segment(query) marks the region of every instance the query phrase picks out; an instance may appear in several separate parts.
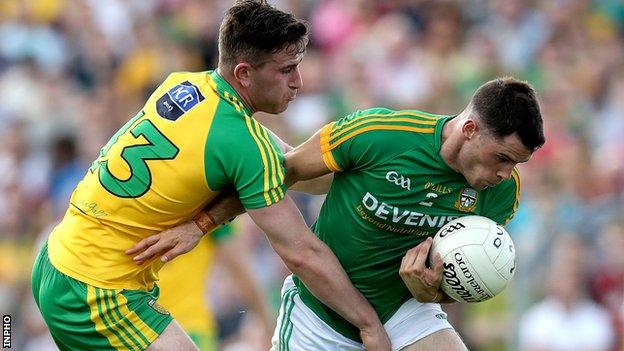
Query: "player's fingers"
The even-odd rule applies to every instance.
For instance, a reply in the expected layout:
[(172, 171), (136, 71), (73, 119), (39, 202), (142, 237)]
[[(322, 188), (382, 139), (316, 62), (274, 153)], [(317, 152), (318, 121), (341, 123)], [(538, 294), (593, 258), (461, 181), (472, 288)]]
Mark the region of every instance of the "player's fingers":
[(138, 265), (142, 265), (145, 262), (152, 259), (151, 255), (150, 257), (143, 257), (139, 259), (133, 258), (134, 262)]
[(159, 253), (164, 251), (170, 248), (172, 246), (167, 242), (163, 241), (159, 241), (154, 244), (150, 246), (144, 251), (140, 254), (134, 257), (133, 260), (136, 262), (141, 262), (146, 260), (154, 256)]
[(433, 271), (437, 273), (441, 273), (442, 271), (443, 266), (443, 262), (439, 253), (436, 253), (434, 257), (433, 258), (432, 267)]
[(178, 256), (186, 252), (182, 247), (181, 245), (177, 245), (171, 249), (161, 256), (161, 261), (164, 262), (169, 262)]
[(125, 251), (126, 255), (131, 255), (138, 252), (143, 251), (143, 250), (157, 242), (160, 238), (160, 234), (157, 234), (146, 238), (142, 240), (131, 248)]
[(402, 260), (400, 269), (403, 271), (410, 269), (413, 265), (418, 253), (418, 246), (407, 251)]
[(436, 283), (441, 282), (442, 278), (443, 267), (442, 260), (439, 253), (437, 253), (434, 257), (433, 262), (432, 269), (434, 277)]
[(443, 262), (439, 253), (436, 253), (433, 259), (433, 263), (432, 267), (435, 272), (442, 272), (443, 264)]
[(417, 267), (426, 268), (425, 263), (427, 259), (428, 253), (433, 240), (431, 239), (433, 238), (429, 237), (427, 239), (418, 246), (419, 250), (417, 257), (415, 258), (414, 265)]

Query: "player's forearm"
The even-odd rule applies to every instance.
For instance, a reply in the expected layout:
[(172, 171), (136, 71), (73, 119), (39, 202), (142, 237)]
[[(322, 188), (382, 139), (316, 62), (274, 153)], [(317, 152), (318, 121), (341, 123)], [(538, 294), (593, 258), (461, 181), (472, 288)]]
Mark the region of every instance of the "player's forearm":
[(319, 195), (326, 194), (331, 186), (333, 179), (333, 172), (316, 178), (304, 181), (299, 181), (290, 186), (289, 185), (289, 189), (306, 193), (314, 195)]
[(366, 329), (381, 323), (376, 312), (367, 300), (352, 284), (336, 257), (326, 245), (315, 237), (315, 241), (298, 250), (296, 257), (286, 265), (301, 279), (314, 296), (351, 323), (360, 329)]
[(202, 232), (206, 233), (218, 226), (245, 212), (245, 209), (240, 201), (236, 192), (232, 190), (224, 190), (205, 208), (197, 215), (192, 219)]
[(383, 329), (376, 313), (372, 307), (359, 291), (355, 289), (336, 257), (331, 251), (306, 225), (299, 211), (290, 197), (286, 196), (283, 200), (269, 207), (251, 210), (248, 212), (253, 221), (265, 232), (273, 248), (290, 270), (298, 276), (316, 297), (362, 331), (366, 330), (378, 332)]

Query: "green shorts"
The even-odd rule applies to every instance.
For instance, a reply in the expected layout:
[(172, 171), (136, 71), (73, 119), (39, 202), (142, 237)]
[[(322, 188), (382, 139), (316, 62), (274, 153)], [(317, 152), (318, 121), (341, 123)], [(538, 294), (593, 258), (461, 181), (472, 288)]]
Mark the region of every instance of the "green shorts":
[(159, 336), (173, 319), (170, 314), (160, 307), (156, 302), (160, 292), (157, 286), (149, 292), (137, 290), (105, 289), (92, 286), (72, 278), (58, 271), (50, 262), (46, 242), (35, 261), (32, 276), (32, 287), (35, 301), (59, 349), (64, 350), (144, 350)]

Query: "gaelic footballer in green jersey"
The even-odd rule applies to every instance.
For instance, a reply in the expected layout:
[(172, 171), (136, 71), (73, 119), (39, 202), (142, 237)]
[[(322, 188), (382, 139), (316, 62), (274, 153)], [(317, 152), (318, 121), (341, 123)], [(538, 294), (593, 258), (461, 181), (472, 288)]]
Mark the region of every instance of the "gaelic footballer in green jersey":
[[(328, 124), (311, 138), (286, 156), (286, 163), (289, 175), (297, 180), (308, 179), (334, 171), (334, 179), (313, 230), (334, 251), (353, 283), (374, 306), (388, 333), (396, 350), (408, 350), (438, 348), (449, 350), (465, 350), (465, 346), (449, 324), (439, 322), (439, 304), (431, 303), (451, 300), (438, 290), (442, 277), (442, 261), (434, 256), (431, 268), (426, 265), (432, 237), (439, 228), (455, 218), (470, 214), (483, 215), (503, 225), (512, 218), (519, 204), (520, 180), (515, 166), (530, 159), (533, 152), (545, 142), (540, 111), (534, 90), (529, 84), (510, 78), (500, 78), (486, 83), (477, 90), (468, 106), (458, 116), (441, 116), (414, 110), (395, 111), (377, 108), (357, 112), (336, 122)], [(285, 332), (277, 345), (302, 345), (312, 340), (332, 338), (349, 350), (360, 350), (342, 338), (358, 341), (351, 326), (320, 303), (295, 276), (293, 290), (288, 278), (284, 285), (292, 304), (280, 312), (280, 317), (292, 332)], [(325, 325), (315, 334), (311, 325)], [(304, 307), (314, 313), (306, 313)]]
[[(399, 265), (406, 251), (417, 245), (451, 220), (467, 214), (477, 214), (489, 217), (500, 223), (506, 223), (513, 215), (518, 205), (520, 185), (518, 173), (514, 170), (511, 178), (494, 187), (479, 191), (471, 187), (462, 175), (451, 169), (440, 156), (442, 126), (453, 117), (432, 115), (419, 111), (395, 111), (379, 108), (358, 112), (326, 126), (321, 130), (321, 148), (326, 166), (336, 173), (313, 230), (336, 254), (351, 280), (376, 309), (383, 324), (412, 296), (398, 274)], [(356, 331), (345, 321), (318, 301), (296, 277), (295, 281), (303, 302), (328, 324), (347, 337), (357, 340)]]

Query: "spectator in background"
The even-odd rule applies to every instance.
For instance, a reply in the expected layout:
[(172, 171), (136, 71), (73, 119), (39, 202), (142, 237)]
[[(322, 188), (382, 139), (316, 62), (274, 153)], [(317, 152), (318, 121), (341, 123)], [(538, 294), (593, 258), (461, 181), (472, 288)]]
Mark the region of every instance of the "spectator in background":
[(80, 159), (76, 143), (75, 137), (69, 134), (59, 136), (53, 141), (52, 150), (52, 168), (49, 187), (49, 192), (47, 196), (50, 203), (53, 217), (52, 221), (61, 219), (66, 210), (66, 206), (75, 187), (82, 178), (87, 168), (87, 164)]
[(556, 239), (551, 253), (550, 270), (548, 277), (548, 292), (545, 298), (530, 308), (521, 318), (519, 329), (519, 339), (521, 351), (607, 351), (611, 349), (614, 334), (607, 311), (587, 298), (587, 291), (584, 284), (585, 273), (583, 269), (585, 266), (584, 247), (579, 237), (563, 235)]
[(589, 282), (589, 287), (592, 298), (606, 308), (611, 318), (613, 328), (616, 334), (616, 340), (613, 350), (622, 350), (617, 345), (623, 346), (624, 319), (620, 310), (624, 305), (624, 221), (620, 220), (609, 224), (598, 235), (597, 242), (598, 246), (595, 255), (597, 263)]

